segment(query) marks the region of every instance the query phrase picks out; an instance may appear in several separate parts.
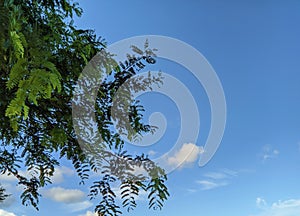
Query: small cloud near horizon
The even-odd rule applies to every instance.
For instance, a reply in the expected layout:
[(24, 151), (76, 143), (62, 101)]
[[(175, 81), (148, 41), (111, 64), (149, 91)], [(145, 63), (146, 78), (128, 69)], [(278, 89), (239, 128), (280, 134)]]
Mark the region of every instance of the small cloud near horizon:
[(261, 211), (257, 214), (253, 214), (249, 216), (299, 216), (300, 208), (300, 199), (298, 199), (280, 200), (269, 205), (267, 203), (263, 198), (258, 197), (256, 200), (257, 207), (261, 209)]

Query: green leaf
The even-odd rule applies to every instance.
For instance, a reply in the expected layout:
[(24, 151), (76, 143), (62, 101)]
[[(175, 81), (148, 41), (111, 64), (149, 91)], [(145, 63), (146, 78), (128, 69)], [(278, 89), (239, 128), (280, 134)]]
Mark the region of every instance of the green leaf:
[(11, 31), (10, 34), (11, 40), (14, 48), (15, 56), (18, 60), (19, 59), (24, 57), (24, 47), (21, 40), (20, 36), (18, 35), (16, 31)]

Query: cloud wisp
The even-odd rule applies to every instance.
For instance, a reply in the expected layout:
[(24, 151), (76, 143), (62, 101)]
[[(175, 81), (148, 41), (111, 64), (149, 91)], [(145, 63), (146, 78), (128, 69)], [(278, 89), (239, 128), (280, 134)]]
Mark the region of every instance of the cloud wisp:
[(225, 186), (230, 184), (229, 179), (231, 179), (237, 176), (238, 172), (228, 169), (222, 169), (221, 171), (215, 172), (208, 172), (202, 175), (205, 177), (205, 178), (201, 180), (198, 180), (195, 182), (201, 186), (201, 190), (209, 190), (220, 187)]
[(219, 187), (225, 186), (229, 184), (228, 182), (224, 181), (220, 182), (216, 182), (211, 180), (199, 180), (195, 182), (198, 183), (200, 186), (201, 184), (201, 190), (209, 190)]
[(264, 145), (260, 154), (259, 154), (262, 159), (263, 163), (264, 162), (268, 160), (276, 158), (280, 153), (280, 151), (279, 150), (274, 148), (270, 145), (265, 145), (265, 147)]
[(265, 200), (259, 197), (256, 200), (257, 207), (261, 209), (261, 210), (262, 211), (257, 214), (253, 214), (249, 216), (299, 216), (300, 212), (300, 199), (291, 199), (282, 201), (280, 200), (269, 205), (267, 203)]
[(257, 207), (262, 209), (266, 208), (267, 204), (265, 200), (266, 199), (260, 198), (262, 197), (257, 197), (256, 200), (256, 205)]

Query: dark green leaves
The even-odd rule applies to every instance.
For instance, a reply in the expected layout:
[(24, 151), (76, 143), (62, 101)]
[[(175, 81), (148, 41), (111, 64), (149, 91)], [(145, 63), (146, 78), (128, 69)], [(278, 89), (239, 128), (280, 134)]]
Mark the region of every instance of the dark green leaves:
[[(100, 200), (95, 210), (100, 215), (116, 215), (121, 214), (121, 206), (129, 211), (135, 208), (137, 204), (136, 199), (143, 192), (148, 193), (150, 208), (161, 207), (168, 195), (164, 185), (166, 178), (164, 172), (149, 159), (145, 155), (133, 156), (124, 151), (125, 143), (120, 135), (124, 133), (129, 139), (136, 140), (145, 133), (153, 132), (155, 128), (142, 122), (144, 109), (138, 101), (132, 99), (132, 92), (150, 89), (152, 84), (160, 85), (162, 77), (154, 77), (150, 74), (140, 79), (134, 79), (135, 75), (149, 64), (155, 64), (155, 52), (149, 48), (148, 42), (145, 43), (144, 50), (132, 45), (135, 55), (129, 55), (127, 60), (118, 64), (111, 55), (106, 56), (107, 63), (105, 69), (110, 78), (103, 81), (97, 93), (95, 108), (97, 128), (103, 139), (103, 143), (96, 147), (88, 147), (84, 149), (78, 143), (79, 138), (74, 131), (72, 117), (72, 102), (74, 87), (86, 64), (101, 50), (105, 49), (105, 42), (96, 36), (93, 30), (78, 29), (74, 24), (73, 16), (83, 14), (77, 3), (66, 0), (0, 0), (0, 91), (1, 95), (0, 104), (0, 170), (1, 174), (13, 175), (23, 188), (21, 198), (23, 205), (32, 205), (37, 210), (40, 196), (39, 189), (51, 183), (51, 179), (61, 158), (69, 159), (80, 178), (80, 183), (87, 183), (91, 175), (96, 173), (100, 180), (94, 181), (90, 188), (90, 198)], [(118, 91), (124, 83), (128, 83), (127, 89), (123, 92), (127, 99), (115, 98)], [(114, 101), (123, 100), (115, 107), (119, 117), (113, 116), (111, 110)], [(119, 121), (119, 134), (112, 128), (113, 120)], [(20, 170), (22, 166), (29, 173), (29, 177), (22, 176)], [(144, 169), (145, 173), (135, 174), (135, 168)], [(0, 186), (0, 200), (6, 196)], [(120, 198), (114, 190), (114, 186), (120, 190)]]
[(6, 193), (5, 187), (4, 189), (0, 184), (0, 203), (4, 201), (9, 195), (7, 194)]
[(115, 206), (120, 202), (121, 204), (128, 212), (135, 209), (138, 203), (137, 202), (138, 197), (146, 193), (149, 200), (149, 208), (156, 210), (162, 208), (164, 201), (168, 198), (169, 194), (165, 185), (166, 176), (163, 170), (157, 166), (154, 162), (149, 159), (144, 155), (134, 157), (126, 152), (115, 154), (106, 151), (106, 165), (102, 164), (103, 168), (101, 172), (103, 178), (99, 181), (95, 181), (90, 188), (90, 193), (89, 195), (91, 199), (96, 199), (100, 193), (102, 195), (102, 199), (97, 206), (95, 210), (100, 215), (110, 215), (115, 207), (116, 212), (112, 215), (117, 215), (121, 214), (121, 210)]

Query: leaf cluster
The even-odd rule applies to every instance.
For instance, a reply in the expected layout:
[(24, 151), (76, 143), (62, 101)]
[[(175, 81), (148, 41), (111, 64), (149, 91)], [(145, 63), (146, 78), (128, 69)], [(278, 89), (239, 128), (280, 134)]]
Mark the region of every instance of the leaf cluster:
[[(40, 196), (39, 189), (50, 184), (56, 167), (60, 164), (60, 159), (64, 158), (71, 161), (82, 183), (86, 182), (91, 173), (97, 172), (102, 176), (100, 181), (96, 181), (91, 187), (91, 197), (96, 198), (98, 194), (102, 199), (96, 209), (99, 215), (116, 215), (120, 213), (119, 206), (114, 201), (116, 197), (111, 189), (111, 182), (120, 182), (123, 202), (121, 206), (130, 209), (134, 208), (136, 204), (133, 197), (139, 195), (140, 190), (149, 191), (150, 207), (160, 206), (168, 195), (166, 189), (163, 185), (166, 177), (162, 170), (156, 173), (152, 170), (157, 170), (150, 160), (140, 156), (133, 157), (123, 155), (124, 142), (120, 136), (123, 131), (128, 131), (127, 136), (133, 140), (136, 133), (140, 135), (155, 130), (150, 126), (142, 123), (142, 114), (144, 110), (138, 101), (132, 100), (130, 91), (125, 92), (129, 99), (117, 106), (117, 112), (122, 113), (126, 110), (129, 116), (129, 121), (116, 120), (110, 111), (113, 106), (113, 99), (121, 86), (133, 77), (148, 64), (155, 63), (154, 54), (147, 41), (143, 51), (136, 47), (131, 47), (138, 56), (128, 56), (127, 61), (115, 64), (114, 60), (109, 55), (107, 70), (112, 79), (105, 80), (97, 92), (97, 99), (95, 109), (97, 127), (104, 141), (104, 149), (99, 144), (99, 149), (92, 149), (92, 158), (79, 143), (80, 137), (76, 134), (72, 122), (72, 101), (75, 85), (82, 71), (89, 61), (98, 53), (105, 48), (105, 41), (101, 38), (97, 37), (92, 30), (78, 29), (74, 24), (73, 17), (82, 15), (82, 10), (77, 3), (67, 0), (0, 0), (0, 110), (0, 173), (15, 176), (19, 185), (23, 186), (21, 200), (24, 205), (31, 205), (37, 209)], [(115, 163), (114, 170), (111, 163), (122, 158), (128, 162), (129, 171), (137, 164), (148, 164), (153, 169), (148, 169), (148, 179), (143, 178), (138, 181), (134, 180), (132, 175), (116, 173), (120, 169), (127, 173), (126, 169), (121, 169), (121, 163)], [(159, 79), (149, 76), (130, 83), (130, 88), (136, 91), (150, 87), (154, 83), (160, 83)], [(110, 129), (114, 120), (119, 121), (120, 133)], [(29, 177), (22, 176), (20, 172), (21, 167), (26, 167)]]

